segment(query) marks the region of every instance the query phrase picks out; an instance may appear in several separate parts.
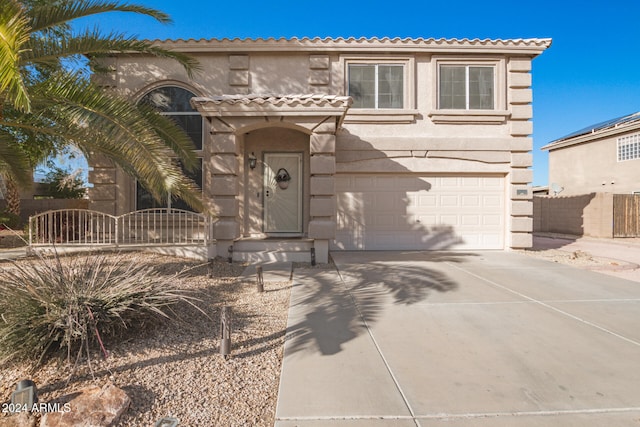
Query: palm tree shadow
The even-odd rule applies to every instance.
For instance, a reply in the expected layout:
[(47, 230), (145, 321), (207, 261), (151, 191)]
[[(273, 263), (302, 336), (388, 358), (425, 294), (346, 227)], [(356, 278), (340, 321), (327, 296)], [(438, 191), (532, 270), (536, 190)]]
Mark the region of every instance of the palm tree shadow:
[(322, 354), (334, 354), (340, 352), (342, 343), (350, 341), (359, 335), (364, 330), (364, 326), (350, 295), (342, 284), (337, 270), (295, 269), (294, 274), (294, 279), (286, 338), (288, 350), (293, 352), (308, 349), (310, 345)]
[(337, 270), (295, 269), (290, 314), (286, 337), (286, 353), (291, 354), (303, 351), (318, 352), (323, 355), (333, 355), (343, 350), (345, 344), (366, 333), (367, 327), (375, 324), (389, 305), (413, 305), (427, 300), (431, 294), (455, 291), (459, 284), (437, 268), (435, 264), (445, 262), (463, 262), (466, 258), (475, 254), (456, 252), (386, 252), (379, 253), (362, 252), (354, 254), (354, 261), (346, 264), (339, 263)]

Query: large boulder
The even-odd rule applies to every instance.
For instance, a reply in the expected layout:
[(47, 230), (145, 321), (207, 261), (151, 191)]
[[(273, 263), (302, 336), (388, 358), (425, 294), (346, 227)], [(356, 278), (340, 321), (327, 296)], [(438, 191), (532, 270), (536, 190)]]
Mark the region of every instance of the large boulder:
[(90, 387), (79, 391), (78, 393), (74, 393), (75, 397), (68, 401), (68, 411), (64, 411), (47, 413), (42, 417), (40, 427), (105, 427), (112, 426), (126, 410), (130, 404), (130, 399), (125, 392), (109, 382), (101, 388), (97, 386)]
[(0, 418), (0, 427), (36, 427), (36, 419), (28, 412), (19, 412), (21, 413), (14, 414), (8, 417), (4, 418)]

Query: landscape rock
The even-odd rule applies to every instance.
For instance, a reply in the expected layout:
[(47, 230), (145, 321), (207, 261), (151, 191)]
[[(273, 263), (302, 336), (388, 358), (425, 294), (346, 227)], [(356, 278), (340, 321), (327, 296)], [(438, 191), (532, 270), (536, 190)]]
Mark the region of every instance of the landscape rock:
[(30, 413), (26, 412), (21, 412), (5, 418), (0, 418), (0, 427), (36, 427), (36, 420)]
[(109, 382), (101, 388), (97, 386), (90, 387), (79, 391), (78, 395), (69, 401), (69, 411), (54, 412), (45, 414), (42, 419), (39, 427), (107, 427), (113, 425), (116, 420), (126, 411), (130, 404), (130, 399), (124, 391), (118, 388), (110, 382)]
[[(228, 263), (226, 258), (215, 258), (212, 264), (195, 260), (131, 251), (126, 257), (152, 267), (159, 272), (173, 277), (187, 267), (188, 273), (176, 278), (183, 289), (193, 293), (197, 307), (182, 302), (176, 309), (178, 320), (160, 322), (133, 328), (123, 337), (106, 344), (110, 356), (105, 360), (98, 346), (93, 348), (91, 366), (87, 365), (83, 355), (69, 383), (70, 370), (61, 368), (62, 359), (54, 358), (47, 361), (31, 376), (29, 363), (17, 363), (0, 367), (0, 396), (10, 396), (19, 380), (29, 376), (38, 384), (39, 402), (70, 402), (79, 390), (109, 381), (121, 387), (131, 400), (130, 406), (113, 425), (120, 427), (151, 427), (164, 416), (180, 419), (180, 426), (237, 426), (270, 427), (274, 425), (291, 287), (291, 282), (265, 282), (265, 292), (257, 293), (254, 280), (249, 283), (242, 280), (247, 263)], [(232, 306), (233, 320), (230, 357), (222, 357), (219, 352), (221, 306)], [(92, 256), (88, 253), (62, 257), (61, 262), (70, 262), (76, 258)], [(297, 263), (295, 268), (312, 268), (309, 263)], [(70, 410), (78, 410), (73, 402)]]

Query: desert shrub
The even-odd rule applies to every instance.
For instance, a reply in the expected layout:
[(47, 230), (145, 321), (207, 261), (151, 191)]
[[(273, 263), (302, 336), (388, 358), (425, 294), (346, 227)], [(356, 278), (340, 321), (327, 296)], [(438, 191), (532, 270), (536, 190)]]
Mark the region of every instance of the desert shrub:
[(117, 337), (124, 329), (140, 327), (154, 318), (172, 318), (176, 315), (170, 308), (177, 303), (183, 301), (193, 304), (195, 300), (178, 286), (178, 275), (162, 275), (156, 272), (152, 266), (128, 259), (123, 255), (112, 256), (100, 255), (80, 256), (63, 259), (57, 255), (53, 257), (40, 256), (28, 262), (15, 262), (0, 275), (0, 353), (5, 361), (28, 359), (40, 363), (57, 350), (62, 350), (70, 361), (72, 354), (79, 356), (84, 349), (88, 350), (90, 346), (102, 345), (103, 339)]

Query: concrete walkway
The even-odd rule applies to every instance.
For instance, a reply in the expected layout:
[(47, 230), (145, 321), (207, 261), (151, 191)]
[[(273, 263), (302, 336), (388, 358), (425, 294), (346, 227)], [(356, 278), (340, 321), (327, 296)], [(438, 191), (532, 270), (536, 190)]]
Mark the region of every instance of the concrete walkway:
[(27, 251), (27, 247), (21, 247), (19, 248), (4, 248), (0, 249), (0, 260), (5, 260), (16, 259), (26, 257)]
[(332, 254), (338, 270), (295, 269), (276, 419), (276, 426), (580, 426), (640, 426), (640, 284), (515, 253), (503, 252), (340, 252)]

